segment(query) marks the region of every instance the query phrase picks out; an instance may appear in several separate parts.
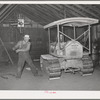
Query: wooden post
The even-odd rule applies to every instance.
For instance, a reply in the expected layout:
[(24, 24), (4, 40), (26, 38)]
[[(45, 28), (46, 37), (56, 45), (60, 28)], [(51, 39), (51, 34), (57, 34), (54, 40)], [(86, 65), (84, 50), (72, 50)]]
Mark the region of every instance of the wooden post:
[[(62, 31), (64, 34), (64, 27), (62, 25)], [(63, 43), (64, 41), (64, 35), (62, 33), (63, 38), (62, 36), (63, 39)]]
[(48, 33), (49, 45), (49, 54), (50, 52), (50, 28), (48, 28)]
[(59, 33), (59, 25), (57, 25), (57, 31), (58, 43), (59, 46), (58, 47), (59, 50), (60, 48), (59, 49), (60, 45)]
[(63, 25), (62, 27), (62, 33), (63, 31)]
[(92, 54), (92, 50), (93, 46), (92, 47), (93, 40), (92, 35), (93, 37), (93, 33), (91, 31), (91, 25), (90, 27), (90, 54)]
[(89, 36), (89, 55), (91, 52), (91, 42), (90, 31), (90, 25), (88, 26), (89, 30), (89, 34), (88, 32)]
[(74, 27), (74, 41), (76, 37), (75, 29), (75, 25)]

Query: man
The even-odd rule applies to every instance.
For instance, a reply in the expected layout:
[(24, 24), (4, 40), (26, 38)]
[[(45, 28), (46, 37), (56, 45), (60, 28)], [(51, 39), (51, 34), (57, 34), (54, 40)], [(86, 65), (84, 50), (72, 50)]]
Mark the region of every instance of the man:
[(29, 35), (25, 35), (24, 38), (24, 40), (18, 42), (15, 46), (14, 48), (13, 46), (13, 50), (16, 50), (16, 53), (18, 53), (18, 58), (19, 56), (18, 63), (17, 76), (15, 77), (20, 78), (21, 78), (22, 71), (25, 63), (26, 61), (28, 63), (32, 72), (34, 76), (37, 76), (38, 74), (38, 72), (36, 68), (33, 63), (29, 53), (31, 43), (29, 41), (30, 38)]

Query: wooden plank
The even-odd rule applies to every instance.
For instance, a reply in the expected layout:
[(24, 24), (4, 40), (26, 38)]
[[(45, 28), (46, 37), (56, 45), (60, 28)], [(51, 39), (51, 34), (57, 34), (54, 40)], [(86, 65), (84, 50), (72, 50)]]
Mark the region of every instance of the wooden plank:
[(61, 19), (63, 17), (60, 13), (60, 9), (59, 8), (59, 12), (51, 7), (50, 5), (43, 5), (44, 9), (46, 9), (48, 13), (49, 13), (56, 18), (54, 19), (56, 20)]
[(46, 17), (48, 16), (43, 15), (41, 12), (37, 11), (37, 9), (29, 7), (30, 6), (24, 6), (26, 5), (22, 6), (28, 10), (28, 13), (30, 13), (34, 15), (37, 15), (37, 17), (40, 17), (40, 21), (42, 18), (44, 21), (51, 22), (48, 20), (51, 20)]
[[(29, 11), (30, 10), (23, 7), (21, 7), (22, 11), (21, 12), (23, 13), (31, 19), (42, 25), (47, 24), (45, 23), (49, 23), (47, 19), (46, 21), (44, 18), (42, 18), (43, 17), (38, 14), (33, 10), (34, 12), (33, 13)], [(42, 19), (42, 21), (40, 20)]]
[(1, 12), (0, 10), (0, 15), (6, 11), (11, 5), (10, 3), (9, 5), (7, 5)]
[(96, 14), (92, 13), (92, 10), (89, 10), (89, 4), (87, 8), (84, 4), (83, 6), (81, 5), (73, 5), (75, 6), (79, 9), (83, 11), (82, 12), (89, 16), (89, 15), (93, 17), (98, 18), (98, 16)]
[(12, 5), (14, 6), (10, 6), (9, 10), (8, 8), (7, 10), (2, 16), (1, 14), (0, 23), (4, 20), (4, 19), (8, 17), (11, 12), (18, 6), (16, 5)]
[(65, 6), (66, 5), (63, 5), (65, 10), (66, 15), (66, 19), (68, 17), (69, 18), (75, 16), (74, 13), (71, 12), (69, 8), (68, 10)]
[[(65, 12), (64, 11), (65, 5), (57, 5), (51, 4), (53, 5), (48, 5), (53, 9), (51, 10), (55, 10), (58, 14), (56, 15), (59, 16), (61, 15), (61, 18), (64, 18), (64, 14)], [(66, 17), (71, 17), (72, 13), (71, 15), (69, 11), (68, 13), (68, 9), (66, 10), (67, 14), (66, 12)]]
[(49, 54), (50, 52), (50, 28), (48, 28), (48, 33), (49, 45)]
[(74, 15), (80, 17), (78, 16), (84, 17), (87, 15), (83, 15), (85, 14), (81, 12), (77, 9), (71, 5), (66, 5), (65, 7), (68, 9), (70, 9), (70, 12), (71, 10)]
[[(41, 11), (45, 11), (44, 12), (48, 17), (48, 15), (54, 20), (58, 19), (57, 18), (57, 17), (54, 13), (54, 12), (47, 8), (49, 8), (49, 5), (46, 6), (46, 4), (44, 5), (36, 5), (37, 8), (43, 10)], [(56, 17), (55, 18), (55, 16), (56, 16)]]
[(29, 18), (37, 23), (41, 25), (44, 25), (48, 23), (49, 22), (42, 20), (42, 21), (39, 19), (41, 18), (35, 15), (33, 15), (23, 10), (22, 13)]
[[(98, 8), (98, 5), (91, 5), (91, 9), (93, 12), (94, 13), (98, 16), (100, 16), (100, 8)], [(100, 17), (98, 18), (99, 20), (100, 18)]]
[(40, 16), (43, 16), (43, 19), (44, 17), (46, 21), (47, 19), (53, 21), (55, 20), (55, 17), (50, 14), (46, 11), (45, 12), (45, 8), (44, 10), (43, 7), (38, 8), (35, 4), (32, 8), (33, 10), (34, 8), (36, 12), (39, 13)]
[(0, 4), (0, 10), (4, 5), (5, 4)]

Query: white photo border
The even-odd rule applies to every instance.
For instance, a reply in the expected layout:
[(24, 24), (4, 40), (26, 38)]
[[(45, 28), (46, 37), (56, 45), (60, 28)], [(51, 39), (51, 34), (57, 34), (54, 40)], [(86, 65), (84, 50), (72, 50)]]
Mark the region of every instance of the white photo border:
[[(100, 99), (100, 91), (54, 91), (56, 90), (52, 91), (35, 91), (19, 90), (15, 91), (17, 90), (12, 91), (14, 90), (0, 90), (0, 99)], [(0, 4), (100, 4), (100, 1), (86, 1), (88, 0), (81, 1), (77, 0), (79, 1), (74, 0), (76, 1), (0, 1)]]

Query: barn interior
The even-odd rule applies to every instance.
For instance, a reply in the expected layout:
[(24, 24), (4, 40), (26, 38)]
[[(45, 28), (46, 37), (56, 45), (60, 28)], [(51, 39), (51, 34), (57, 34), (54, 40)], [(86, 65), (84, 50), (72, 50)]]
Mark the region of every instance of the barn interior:
[[(100, 73), (100, 65), (98, 60), (98, 64), (94, 66), (94, 71), (92, 75), (84, 76), (82, 76), (78, 73), (73, 74), (71, 73), (66, 73), (62, 72), (62, 76), (58, 79), (53, 80), (49, 80), (47, 74), (43, 71), (41, 70), (40, 63), (40, 59), (41, 55), (48, 54), (49, 52), (49, 41), (48, 34), (47, 30), (44, 29), (44, 26), (54, 21), (55, 21), (66, 18), (77, 17), (87, 17), (96, 19), (100, 20), (100, 5), (90, 4), (19, 4), (0, 4), (0, 90), (87, 90), (95, 90), (99, 91), (100, 89), (99, 84), (100, 86), (100, 77), (99, 79)], [(38, 69), (39, 69), (39, 73), (43, 74), (40, 76), (34, 77), (31, 72), (27, 63), (25, 66), (21, 79), (16, 79), (15, 75), (16, 73), (17, 68), (18, 54), (16, 54), (16, 52), (12, 50), (13, 46), (20, 40), (22, 39), (25, 34), (29, 35), (31, 39), (30, 40), (32, 45), (30, 50), (30, 54), (33, 62)], [(95, 40), (100, 38), (100, 25), (99, 23), (97, 24), (92, 26), (91, 30), (91, 34), (92, 44)], [(24, 19), (24, 27), (18, 27), (18, 19)], [(56, 37), (56, 28), (52, 29), (52, 33), (51, 38), (54, 40)], [(70, 36), (72, 32), (70, 28), (67, 32)], [(77, 33), (79, 34), (85, 30), (86, 29), (79, 29), (81, 30)], [(97, 61), (98, 56), (97, 54), (96, 59)]]

